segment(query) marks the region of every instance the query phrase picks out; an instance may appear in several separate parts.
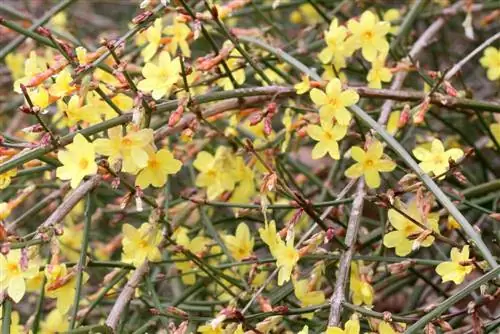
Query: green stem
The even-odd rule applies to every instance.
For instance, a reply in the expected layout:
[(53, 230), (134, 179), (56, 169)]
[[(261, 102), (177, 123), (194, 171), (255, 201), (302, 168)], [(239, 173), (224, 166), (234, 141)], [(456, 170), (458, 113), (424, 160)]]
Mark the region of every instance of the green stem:
[(33, 322), (32, 329), (33, 333), (37, 334), (39, 329), (40, 320), (42, 315), (42, 309), (45, 293), (45, 287), (47, 280), (47, 278), (44, 274), (42, 281), (41, 287), (39, 292), (38, 301), (37, 299), (35, 318)]
[(2, 320), (2, 334), (10, 334), (11, 319), (12, 307), (12, 302), (9, 297), (6, 297), (6, 298), (3, 303)]
[(86, 260), (87, 255), (87, 251), (89, 240), (89, 236), (91, 221), (91, 212), (92, 208), (91, 197), (91, 193), (89, 192), (86, 197), (86, 205), (84, 215), (84, 225), (82, 245), (81, 245), (79, 262), (77, 267), (76, 280), (76, 291), (73, 304), (74, 304), (73, 309), (70, 325), (70, 329), (74, 329), (75, 327), (78, 310), (79, 302), (80, 302), (83, 279), (84, 268)]

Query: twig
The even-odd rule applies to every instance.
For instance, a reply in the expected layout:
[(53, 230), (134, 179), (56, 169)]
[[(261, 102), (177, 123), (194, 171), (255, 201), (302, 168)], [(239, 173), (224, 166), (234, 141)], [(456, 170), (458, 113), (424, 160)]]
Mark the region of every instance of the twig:
[[(433, 37), (444, 25), (446, 21), (446, 17), (442, 16), (432, 23), (419, 38), (414, 44), (412, 48), (409, 53), (409, 58), (413, 59), (417, 57), (423, 49), (427, 46), (429, 42)], [(388, 99), (382, 106), (380, 119), (382, 124), (386, 123), (388, 119), (393, 106), (394, 102)], [(391, 85), (390, 90), (399, 90), (403, 85), (407, 75), (408, 75), (408, 72), (399, 72), (395, 77)], [(445, 11), (447, 15), (455, 15), (463, 5), (465, 3), (463, 1), (459, 1)]]
[(347, 231), (346, 232), (345, 243), (348, 248), (342, 255), (340, 261), (336, 277), (336, 282), (333, 293), (330, 300), (330, 312), (328, 326), (335, 326), (339, 325), (342, 306), (342, 304), (345, 300), (344, 292), (347, 281), (351, 261), (353, 256), (362, 214), (365, 192), (365, 184), (363, 179), (359, 179), (356, 193), (349, 219)]
[[(64, 0), (59, 3), (52, 8), (48, 11), (37, 21), (33, 22), (32, 26), (28, 28), (28, 31), (33, 32), (39, 27), (43, 25), (51, 19), (55, 15), (66, 8), (76, 0)], [(22, 33), (21, 35), (14, 39), (5, 46), (0, 50), (0, 61), (3, 61), (6, 56), (24, 42), (28, 36)]]
[(100, 183), (101, 179), (101, 175), (95, 175), (85, 182), (79, 185), (57, 208), (47, 219), (46, 221), (39, 226), (38, 231), (40, 231), (45, 228), (48, 228), (57, 224), (63, 220), (64, 218), (83, 197)]
[(452, 67), (446, 74), (444, 78), (445, 82), (449, 80), (462, 68), (464, 64), (471, 60), (474, 56), (480, 52), (485, 48), (491, 44), (496, 40), (500, 38), (500, 32), (497, 33), (485, 41), (465, 57), (459, 62)]
[(142, 279), (144, 274), (149, 270), (148, 261), (146, 261), (134, 271), (130, 279), (124, 287), (112, 308), (106, 320), (105, 324), (112, 329), (113, 332), (115, 332), (118, 325), (120, 319), (125, 308), (134, 294), (136, 288)]
[(424, 326), (439, 316), (444, 312), (450, 307), (467, 296), (475, 290), (484, 284), (493, 279), (497, 278), (500, 273), (500, 266), (498, 266), (489, 272), (473, 281), (467, 286), (450, 297), (442, 302), (436, 307), (431, 311), (427, 313), (419, 320), (407, 329), (405, 332), (407, 334), (419, 333)]

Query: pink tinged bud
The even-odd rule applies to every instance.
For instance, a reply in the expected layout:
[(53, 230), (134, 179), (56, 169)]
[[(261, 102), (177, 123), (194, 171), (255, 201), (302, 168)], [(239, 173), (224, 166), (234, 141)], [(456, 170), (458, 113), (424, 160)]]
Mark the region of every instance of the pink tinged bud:
[(458, 94), (457, 90), (452, 86), (450, 82), (446, 81), (444, 81), (445, 90), (447, 94), (451, 96), (456, 97)]
[(272, 132), (272, 126), (271, 119), (270, 117), (266, 117), (264, 120), (264, 132), (266, 136), (269, 136)]
[(261, 111), (250, 116), (249, 120), (250, 124), (250, 126), (254, 126), (261, 122), (264, 116), (264, 115)]

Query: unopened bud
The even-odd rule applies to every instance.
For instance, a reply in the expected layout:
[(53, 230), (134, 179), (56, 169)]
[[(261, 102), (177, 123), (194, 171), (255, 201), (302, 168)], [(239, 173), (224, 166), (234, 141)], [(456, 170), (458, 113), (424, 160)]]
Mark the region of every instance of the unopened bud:
[(272, 133), (272, 126), (271, 117), (267, 116), (266, 118), (265, 116), (263, 123), (264, 121), (264, 133), (267, 137), (268, 136)]
[(50, 30), (44, 27), (38, 27), (37, 29), (36, 27), (36, 32), (42, 36), (50, 38), (52, 35)]
[(288, 310), (288, 306), (284, 305), (279, 305), (281, 306), (277, 306), (273, 308), (273, 312), (280, 314), (284, 314), (283, 315), (287, 314), (289, 309)]
[(446, 81), (444, 81), (445, 90), (447, 94), (451, 96), (456, 97), (458, 94), (457, 90), (452, 86), (450, 82)]
[(141, 23), (147, 20), (152, 14), (152, 12), (150, 11), (146, 11), (142, 13), (141, 13), (132, 19), (132, 23), (136, 24), (136, 25)]

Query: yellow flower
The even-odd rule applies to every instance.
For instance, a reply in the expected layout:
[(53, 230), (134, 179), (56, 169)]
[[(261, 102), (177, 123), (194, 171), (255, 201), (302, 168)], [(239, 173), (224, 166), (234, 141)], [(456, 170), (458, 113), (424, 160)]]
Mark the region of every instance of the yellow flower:
[(161, 18), (157, 18), (154, 22), (152, 26), (151, 26), (146, 30), (145, 34), (148, 44), (143, 50), (142, 48), (141, 55), (143, 56), (145, 63), (151, 60), (155, 54), (160, 44), (161, 39), (162, 23)]
[[(500, 123), (494, 123), (490, 125), (490, 130), (492, 133), (496, 141), (500, 144)], [(495, 147), (496, 149), (496, 144), (495, 146), (492, 140), (490, 140), (489, 144), (488, 142), (488, 147)]]
[(13, 88), (16, 93), (22, 93), (20, 86), (20, 84), (27, 84), (30, 79), (38, 73), (42, 72), (43, 68), (41, 65), (41, 61), (38, 57), (35, 51), (31, 51), (29, 56), (24, 63), (24, 76), (18, 79), (14, 83)]
[(50, 96), (51, 95), (57, 97), (62, 97), (68, 95), (76, 89), (75, 87), (70, 85), (73, 79), (72, 80), (71, 74), (67, 68), (66, 68), (60, 72), (57, 76), (54, 85), (53, 83), (49, 89)]
[(66, 146), (66, 150), (60, 150), (58, 153), (58, 159), (64, 165), (57, 168), (56, 173), (57, 177), (63, 180), (71, 180), (71, 187), (76, 188), (86, 175), (92, 175), (97, 173), (97, 165), (95, 162), (95, 155), (94, 146), (86, 140), (84, 136), (79, 133), (74, 137), (73, 143)]
[(318, 141), (315, 145), (312, 151), (312, 158), (317, 159), (322, 158), (327, 152), (331, 158), (338, 160), (340, 158), (338, 141), (342, 139), (346, 134), (347, 130), (347, 126), (343, 126), (338, 124), (333, 125), (331, 118), (320, 117), (320, 122), (321, 126), (315, 125), (309, 125), (307, 128), (307, 133), (313, 140)]
[(356, 261), (351, 262), (350, 283), (350, 290), (352, 294), (352, 300), (353, 304), (358, 305), (364, 304), (370, 306), (373, 304), (374, 292), (373, 288), (360, 272), (360, 266), (362, 266), (362, 261), (359, 265)]
[(496, 49), (495, 47), (489, 47), (484, 50), (483, 56), (480, 60), (480, 64), (487, 69), (487, 76), (489, 80), (494, 81), (500, 79), (500, 49)]
[(399, 110), (391, 112), (387, 123), (387, 132), (393, 136), (396, 134), (399, 129), (398, 124), (399, 126), (399, 120), (401, 115), (401, 111)]
[(181, 169), (182, 165), (181, 161), (177, 160), (169, 150), (165, 149), (161, 149), (155, 153), (151, 151), (149, 154), (146, 167), (144, 168), (138, 173), (135, 184), (143, 189), (147, 188), (150, 184), (154, 187), (161, 187), (167, 182), (167, 175), (174, 174), (178, 172)]
[(334, 78), (326, 86), (325, 92), (317, 88), (312, 89), (310, 93), (310, 97), (314, 104), (320, 107), (320, 112), (329, 118), (335, 118), (340, 125), (348, 126), (351, 119), (351, 113), (345, 108), (357, 103), (359, 99), (359, 95), (353, 90), (349, 89), (342, 91), (342, 85), (339, 79)]
[[(202, 236), (197, 236), (190, 240), (187, 234), (187, 230), (184, 228), (178, 228), (173, 234), (177, 236), (175, 239), (178, 245), (182, 246), (193, 253), (198, 255), (204, 251), (208, 246), (212, 240)], [(189, 285), (193, 285), (196, 281), (196, 277), (195, 272), (198, 268), (196, 264), (189, 260), (182, 254), (175, 254), (171, 257), (176, 260), (175, 265), (178, 270), (181, 271), (182, 275), (181, 277), (184, 284)]]
[(152, 92), (153, 99), (158, 100), (164, 96), (168, 96), (170, 93), (173, 86), (180, 78), (181, 68), (179, 58), (175, 58), (172, 60), (169, 53), (163, 50), (159, 55), (159, 59), (157, 65), (151, 62), (147, 62), (142, 69), (142, 73), (145, 78), (138, 83), (137, 88), (144, 92)]
[(333, 19), (329, 27), (329, 30), (324, 32), (324, 38), (327, 45), (318, 55), (319, 60), (324, 64), (328, 64), (333, 63), (337, 71), (346, 66), (345, 58), (351, 55), (355, 51), (352, 47), (354, 43), (346, 43), (347, 29), (343, 26), (339, 26), (337, 19)]
[(268, 247), (273, 257), (276, 257), (277, 246), (282, 242), (277, 233), (275, 222), (276, 221), (272, 220), (269, 223), (265, 222), (265, 224), (264, 228), (259, 228), (259, 234), (262, 240)]
[(296, 24), (305, 23), (308, 25), (313, 25), (318, 24), (322, 20), (321, 16), (315, 8), (309, 3), (306, 3), (299, 6), (297, 10), (295, 10), (291, 13), (289, 18), (292, 23)]
[[(230, 54), (226, 62), (227, 66), (231, 72), (233, 77), (238, 85), (242, 85), (245, 82), (246, 78), (244, 66), (242, 68), (241, 53), (237, 49), (233, 49)], [(224, 76), (216, 81), (216, 84), (221, 87), (225, 90), (231, 90), (235, 88), (231, 80), (227, 74), (223, 66), (220, 64), (219, 68), (221, 72)]]
[(45, 320), (40, 323), (40, 334), (53, 334), (60, 333), (68, 331), (69, 327), (69, 322), (67, 317), (56, 309), (53, 309), (47, 316)]
[(91, 108), (94, 106), (86, 105), (81, 105), (80, 99), (77, 95), (73, 95), (67, 103), (60, 99), (57, 102), (57, 106), (61, 114), (65, 115), (67, 119), (64, 123), (65, 126), (75, 126), (78, 122), (83, 121), (93, 124), (97, 123), (101, 121), (101, 119), (95, 109)]
[(122, 133), (122, 128), (118, 126), (108, 130), (109, 139), (101, 138), (94, 141), (94, 147), (97, 153), (108, 156), (109, 165), (114, 166), (121, 161), (122, 163), (122, 171), (125, 172), (135, 174), (138, 170), (147, 166), (149, 157), (148, 154), (147, 149), (151, 144), (153, 140), (153, 129), (144, 129), (137, 131), (130, 129), (124, 137)]
[(8, 54), (5, 58), (5, 63), (10, 72), (13, 79), (16, 80), (20, 79), (24, 74), (24, 64), (26, 57), (21, 53), (13, 52)]
[[(389, 222), (396, 230), (385, 235), (383, 241), (385, 246), (389, 248), (395, 248), (395, 251), (398, 256), (406, 256), (411, 252), (414, 241), (418, 242), (419, 246), (430, 247), (434, 241), (434, 236), (428, 234), (418, 225), (394, 209), (390, 209), (388, 213)], [(436, 213), (429, 213), (426, 220), (417, 205), (416, 200), (412, 200), (406, 208), (403, 204), (398, 205), (400, 210), (413, 219), (423, 225), (427, 227), (427, 229), (439, 233), (439, 229), (438, 225), (439, 215)], [(423, 240), (418, 240), (418, 238), (423, 238)]]
[(450, 215), (447, 220), (447, 224), (446, 226), (448, 230), (459, 229), (461, 227), (458, 223), (453, 216)]
[(22, 258), (21, 250), (18, 249), (10, 250), (7, 256), (0, 254), (0, 291), (6, 290), (7, 295), (17, 304), (23, 297), (26, 291), (26, 284), (25, 280), (35, 276), (38, 271), (38, 266), (31, 261), (27, 263), (22, 263), (28, 260)]
[(231, 203), (246, 203), (250, 201), (252, 197), (257, 193), (255, 186), (254, 173), (252, 169), (247, 165), (242, 157), (237, 157), (235, 160), (235, 165), (234, 172), (235, 182), (238, 182), (233, 191), (231, 197), (229, 201)]
[[(65, 314), (69, 311), (74, 300), (76, 285), (76, 277), (73, 271), (69, 273), (65, 264), (59, 264), (55, 265), (47, 265), (44, 271), (47, 281), (45, 287), (45, 296), (49, 298), (57, 298), (56, 308), (60, 313)], [(89, 277), (87, 273), (83, 271), (82, 284), (86, 283)]]
[(286, 245), (281, 239), (276, 248), (274, 255), (276, 259), (276, 264), (279, 269), (278, 276), (278, 285), (281, 286), (286, 282), (290, 280), (291, 274), (295, 266), (299, 259), (299, 252), (294, 248), (293, 237), (286, 241)]
[(397, 334), (397, 333), (388, 322), (385, 321), (381, 321), (378, 326), (378, 333), (381, 334)]
[[(264, 75), (270, 80), (272, 84), (281, 84), (285, 83), (285, 79), (276, 71), (270, 68), (267, 68), (263, 70)], [(275, 65), (278, 70), (286, 73), (288, 69), (288, 64), (284, 63), (280, 64)], [(263, 86), (268, 86), (269, 84), (263, 78), (263, 77), (258, 74), (255, 74), (255, 78), (259, 81), (260, 81)]]
[(464, 154), (462, 150), (458, 148), (453, 148), (445, 151), (443, 144), (439, 139), (434, 139), (430, 150), (420, 147), (415, 148), (412, 152), (417, 159), (421, 161), (419, 165), (425, 173), (432, 173), (436, 176), (444, 174), (449, 168), (449, 159), (455, 161), (461, 158)]
[(325, 333), (326, 334), (359, 334), (360, 332), (360, 326), (359, 321), (356, 315), (353, 315), (350, 320), (347, 321), (345, 325), (343, 330), (339, 327), (328, 327)]
[(463, 282), (466, 275), (468, 275), (472, 271), (474, 267), (469, 261), (469, 246), (465, 245), (460, 253), (459, 248), (452, 248), (450, 255), (451, 261), (441, 263), (436, 267), (436, 271), (442, 278), (443, 282), (452, 281), (456, 284), (459, 284)]
[(162, 240), (162, 235), (159, 229), (151, 224), (147, 223), (143, 223), (138, 230), (130, 224), (124, 224), (122, 229), (124, 237), (122, 241), (124, 261), (134, 264), (136, 266), (140, 266), (146, 259), (153, 262), (160, 261), (162, 257), (158, 247)]
[(4, 189), (8, 187), (11, 183), (11, 179), (17, 175), (17, 169), (15, 168), (1, 174), (0, 175), (0, 189)]
[(368, 61), (373, 61), (376, 57), (378, 52), (383, 54), (387, 54), (389, 50), (389, 45), (384, 36), (389, 32), (390, 24), (384, 21), (380, 22), (375, 14), (370, 11), (365, 11), (360, 17), (359, 21), (352, 19), (348, 21), (348, 28), (352, 35), (351, 37), (357, 46), (361, 48), (362, 56)]
[(59, 242), (59, 246), (63, 255), (70, 261), (78, 261), (80, 256), (80, 250), (83, 237), (83, 232), (81, 228), (72, 224), (65, 224), (63, 234), (57, 238)]
[(197, 332), (205, 334), (224, 334), (224, 330), (222, 326), (222, 323), (217, 324), (215, 327), (210, 323), (209, 324), (203, 325), (198, 327)]
[(245, 223), (240, 223), (237, 228), (235, 236), (229, 235), (225, 236), (224, 239), (228, 248), (235, 260), (240, 261), (251, 256), (253, 252), (254, 240), (251, 236), (250, 231), (248, 227)]
[(49, 22), (52, 25), (62, 30), (65, 30), (66, 28), (67, 20), (67, 16), (65, 12), (63, 10), (52, 17)]
[(50, 104), (50, 98), (48, 92), (44, 87), (40, 86), (36, 89), (30, 90), (29, 92), (29, 96), (34, 106), (36, 106), (43, 110), (44, 109)]
[[(391, 22), (395, 21), (400, 20), (401, 16), (401, 12), (397, 9), (396, 8), (392, 8), (384, 12), (383, 19), (383, 21)], [(399, 26), (393, 26), (391, 25), (389, 32), (394, 35), (397, 35), (399, 28)]]
[(296, 90), (297, 94), (301, 95), (306, 93), (311, 89), (309, 76), (305, 75), (303, 76), (302, 77), (302, 81), (294, 85), (294, 89)]
[(207, 187), (207, 196), (209, 200), (213, 200), (225, 191), (230, 191), (234, 189), (236, 181), (234, 173), (235, 168), (235, 164), (229, 150), (225, 147), (219, 146), (214, 156), (206, 151), (199, 152), (193, 163), (193, 167), (201, 172), (196, 176), (196, 187)]
[(12, 209), (8, 202), (0, 202), (0, 220), (4, 220), (9, 217), (12, 211)]
[(172, 25), (167, 27), (162, 31), (166, 34), (171, 36), (171, 39), (167, 47), (172, 56), (176, 56), (177, 49), (181, 50), (183, 56), (187, 57), (191, 57), (191, 52), (187, 40), (191, 33), (190, 27), (180, 20), (176, 19)]
[[(295, 295), (300, 302), (302, 307), (306, 307), (323, 304), (325, 301), (325, 296), (323, 290), (314, 290), (309, 286), (309, 282), (306, 278), (302, 280), (293, 280), (294, 291)], [(302, 317), (312, 320), (313, 314), (312, 312), (307, 314), (303, 314)]]
[[(18, 312), (14, 310), (11, 314), (11, 322), (10, 327), (8, 333), (13, 334), (23, 334), (25, 333), (24, 326), (23, 326), (19, 324), (20, 320), (20, 317)], [(2, 318), (0, 318), (0, 328), (2, 328)], [(0, 312), (2, 309), (0, 305), (0, 307)]]
[(373, 140), (368, 146), (365, 152), (361, 147), (355, 146), (351, 148), (351, 154), (353, 159), (357, 162), (345, 171), (345, 175), (350, 178), (357, 178), (363, 175), (367, 184), (371, 189), (380, 187), (381, 179), (379, 173), (382, 172), (389, 172), (395, 169), (396, 165), (392, 160), (386, 159), (382, 159), (383, 155), (383, 144), (376, 140)]
[(382, 82), (390, 82), (392, 78), (392, 74), (389, 68), (385, 67), (385, 55), (379, 55), (373, 60), (371, 69), (368, 73), (367, 78), (369, 88), (376, 88), (378, 89), (382, 88)]
[(26, 290), (29, 292), (39, 292), (44, 282), (45, 275), (43, 271), (38, 271), (33, 277), (29, 278), (26, 282)]

